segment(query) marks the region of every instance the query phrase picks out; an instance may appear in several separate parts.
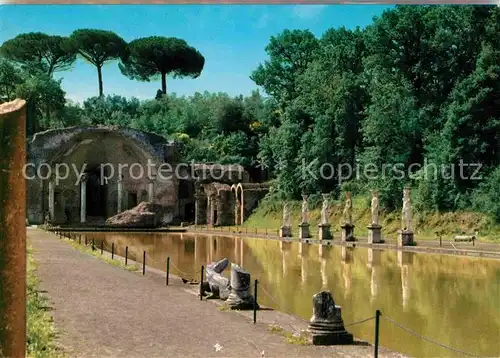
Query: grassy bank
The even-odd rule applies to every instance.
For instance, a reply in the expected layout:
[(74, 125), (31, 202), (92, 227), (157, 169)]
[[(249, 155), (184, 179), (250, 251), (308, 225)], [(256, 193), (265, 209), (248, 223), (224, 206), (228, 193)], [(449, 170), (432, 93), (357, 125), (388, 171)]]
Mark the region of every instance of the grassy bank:
[(27, 355), (30, 357), (64, 357), (63, 353), (57, 348), (54, 340), (56, 331), (53, 323), (52, 318), (48, 312), (49, 308), (47, 298), (41, 295), (39, 288), (39, 280), (36, 273), (37, 266), (30, 249), (28, 249), (27, 280), (27, 328), (28, 332), (27, 339)]
[[(493, 219), (483, 214), (475, 212), (459, 212), (439, 213), (433, 212), (421, 213), (414, 210), (414, 230), (419, 239), (437, 239), (436, 231), (443, 231), (443, 238), (450, 238), (457, 233), (472, 234), (477, 230), (481, 241), (500, 242), (500, 225), (496, 224)], [(263, 229), (278, 229), (282, 223), (282, 208), (281, 203), (266, 201), (264, 200), (244, 224), (243, 227)], [(370, 197), (354, 197), (353, 202), (353, 218), (355, 226), (355, 235), (359, 237), (367, 237), (367, 226), (371, 222)], [(401, 212), (385, 212), (381, 211), (380, 220), (384, 237), (396, 239), (400, 224)], [(340, 226), (344, 204), (339, 201), (332, 201), (330, 208), (330, 222), (334, 231), (334, 235), (339, 236)], [(321, 202), (315, 206), (311, 204), (309, 218), (310, 228), (313, 236), (317, 234), (317, 225), (321, 218)], [(290, 204), (294, 237), (298, 234), (298, 225), (301, 219), (301, 202), (297, 201)]]

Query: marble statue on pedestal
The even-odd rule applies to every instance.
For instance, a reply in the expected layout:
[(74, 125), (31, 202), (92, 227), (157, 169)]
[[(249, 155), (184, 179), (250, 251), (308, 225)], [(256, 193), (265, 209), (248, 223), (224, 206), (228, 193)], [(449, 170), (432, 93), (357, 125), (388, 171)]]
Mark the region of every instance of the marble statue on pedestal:
[(327, 225), (329, 220), (329, 198), (328, 194), (322, 194), (323, 198), (323, 201), (321, 213), (321, 224), (323, 225)]
[(352, 203), (351, 194), (350, 192), (346, 192), (346, 197), (345, 206), (343, 212), (343, 218), (344, 224), (351, 225), (352, 225)]

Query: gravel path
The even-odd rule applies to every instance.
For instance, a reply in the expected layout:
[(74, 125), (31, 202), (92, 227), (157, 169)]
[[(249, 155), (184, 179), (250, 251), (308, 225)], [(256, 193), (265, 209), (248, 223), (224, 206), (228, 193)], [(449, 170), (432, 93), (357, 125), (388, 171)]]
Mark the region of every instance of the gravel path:
[[(57, 238), (54, 234), (29, 228), (28, 239), (34, 249), (34, 255), (39, 265), (38, 274), (41, 279), (41, 290), (46, 291), (52, 309), (52, 313), (58, 333), (57, 342), (70, 357), (220, 357), (261, 357), (261, 350), (268, 357), (312, 356), (317, 357), (325, 356), (362, 357), (371, 356), (373, 347), (364, 345), (327, 347), (303, 346), (286, 343), (283, 337), (269, 332), (266, 323), (254, 325), (247, 318), (234, 312), (221, 312), (213, 304), (197, 299), (178, 279), (166, 288), (164, 278), (153, 273), (143, 275), (122, 269), (76, 249)], [(382, 351), (380, 356), (400, 356), (393, 353)]]

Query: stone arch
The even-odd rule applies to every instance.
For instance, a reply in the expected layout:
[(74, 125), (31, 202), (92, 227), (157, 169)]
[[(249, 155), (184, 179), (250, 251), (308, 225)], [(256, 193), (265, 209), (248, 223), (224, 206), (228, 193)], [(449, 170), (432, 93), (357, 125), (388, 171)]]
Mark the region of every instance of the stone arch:
[[(59, 181), (55, 189), (56, 194), (68, 190), (76, 195), (72, 200), (72, 206), (79, 212), (85, 211), (85, 216), (96, 216), (100, 220), (116, 213), (118, 195), (114, 191), (118, 181), (118, 172), (119, 164), (129, 164), (123, 169), (124, 175), (124, 185), (122, 189), (122, 200), (127, 197), (126, 191), (137, 192), (147, 187), (147, 179), (149, 163), (153, 164), (153, 173), (165, 159), (165, 147), (167, 143), (164, 139), (155, 135), (131, 129), (121, 128), (95, 127), (75, 127), (47, 131), (35, 134), (28, 144), (29, 161), (37, 167), (42, 164), (47, 165), (53, 169), (59, 164), (65, 164), (69, 171), (68, 178)], [(94, 195), (95, 183), (89, 181), (85, 186), (86, 198), (92, 202), (82, 207), (82, 184), (78, 175), (83, 171), (93, 178), (97, 173), (97, 181), (103, 185), (97, 200), (90, 200)], [(38, 190), (44, 193), (48, 185), (49, 180), (29, 181), (28, 186), (29, 195), (35, 196)], [(29, 218), (43, 216), (45, 199), (41, 197), (28, 214)], [(129, 167), (133, 163), (138, 163), (143, 168), (140, 178), (136, 179)], [(57, 207), (55, 216), (61, 223), (67, 215), (64, 207)], [(72, 221), (79, 221), (80, 215), (75, 215), (72, 208), (71, 213)], [(103, 209), (95, 213), (91, 213), (92, 209), (97, 206)], [(109, 180), (103, 181), (106, 174), (107, 170), (109, 174)], [(36, 222), (40, 220), (30, 220)]]

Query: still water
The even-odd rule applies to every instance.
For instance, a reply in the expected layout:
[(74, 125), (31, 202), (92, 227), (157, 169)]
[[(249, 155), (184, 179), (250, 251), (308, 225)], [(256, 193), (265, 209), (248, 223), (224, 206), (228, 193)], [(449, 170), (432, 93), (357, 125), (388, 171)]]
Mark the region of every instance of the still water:
[[(380, 309), (383, 316), (387, 316), (418, 333), (449, 346), (480, 356), (500, 356), (500, 260), (495, 260), (367, 249), (363, 248), (350, 248), (251, 238), (225, 237), (191, 234), (171, 234), (102, 233), (87, 235), (98, 240), (104, 239), (108, 249), (113, 241), (118, 254), (124, 256), (125, 247), (129, 246), (129, 256), (142, 263), (142, 252), (146, 251), (148, 265), (165, 270), (166, 256), (170, 257), (172, 274), (179, 274), (177, 268), (199, 280), (200, 265), (227, 257), (232, 262), (242, 265), (274, 299), (259, 291), (259, 303), (278, 310), (295, 314), (305, 319), (310, 319), (312, 311), (312, 295), (323, 289), (330, 289), (337, 304), (341, 305), (344, 322), (348, 324), (374, 315), (376, 309)], [(465, 355), (439, 347), (416, 337), (382, 318), (380, 336), (381, 345), (391, 349), (412, 356), (453, 357)], [(373, 343), (374, 325), (372, 321), (347, 328), (357, 337)]]

